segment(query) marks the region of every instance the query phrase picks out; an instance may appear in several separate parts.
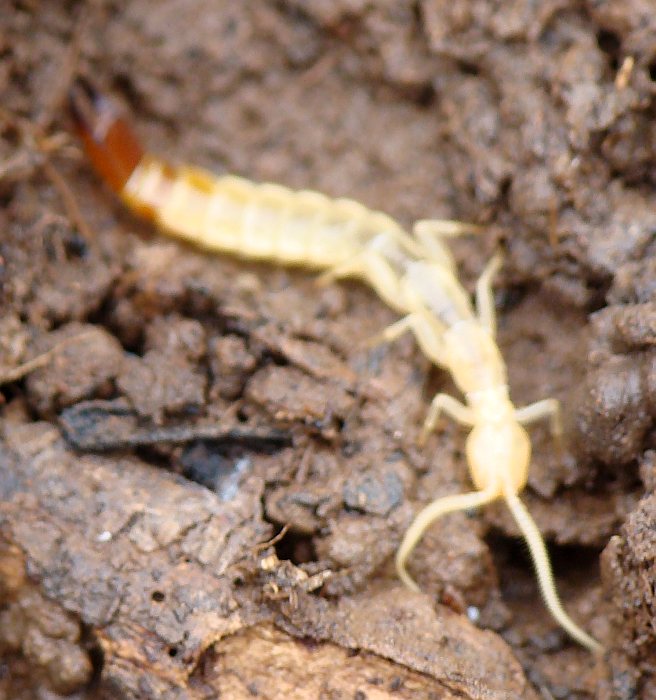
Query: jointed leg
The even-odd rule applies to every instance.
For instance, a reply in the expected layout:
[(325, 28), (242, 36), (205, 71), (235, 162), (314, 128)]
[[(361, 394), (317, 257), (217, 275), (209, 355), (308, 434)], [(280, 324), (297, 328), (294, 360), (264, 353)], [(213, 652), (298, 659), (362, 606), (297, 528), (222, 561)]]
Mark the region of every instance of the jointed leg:
[(471, 509), (486, 504), (499, 496), (497, 491), (480, 491), (454, 495), (448, 495), (433, 502), (420, 511), (406, 532), (396, 555), (396, 566), (397, 574), (404, 584), (413, 590), (418, 591), (418, 586), (408, 573), (406, 567), (406, 563), (408, 558), (428, 527), (438, 518), (446, 514)]
[(351, 277), (362, 277), (364, 272), (364, 266), (360, 255), (340, 265), (330, 268), (318, 275), (316, 279), (317, 284), (323, 287), (333, 283), (339, 279)]
[(440, 226), (447, 222), (422, 220), (415, 223), (413, 227), (413, 234), (415, 239), (418, 243), (422, 250), (422, 257), (426, 258), (433, 262), (450, 270), (455, 271), (455, 263), (451, 252), (441, 239), (444, 235), (444, 229)]
[(415, 236), (420, 237), (431, 236), (435, 238), (453, 238), (461, 235), (481, 232), (483, 228), (477, 225), (460, 221), (443, 219), (423, 219), (415, 222), (413, 226), (413, 232)]
[(377, 250), (370, 248), (355, 257), (326, 271), (318, 277), (318, 283), (324, 285), (341, 278), (349, 277), (358, 278), (366, 282), (390, 308), (402, 313), (407, 312), (407, 306), (403, 301), (403, 295), (401, 287), (401, 279), (391, 263)]
[(438, 365), (444, 365), (442, 338), (443, 331), (439, 324), (435, 324), (433, 319), (421, 313), (410, 313), (385, 329), (379, 334), (370, 339), (367, 344), (373, 346), (383, 342), (392, 342), (409, 330), (413, 333), (422, 351), (431, 361)]
[(549, 419), (551, 433), (559, 449), (563, 447), (563, 434), (564, 434), (560, 402), (556, 399), (551, 398), (539, 401), (516, 410), (515, 415), (516, 420), (523, 425), (528, 425), (543, 419)]
[(602, 646), (577, 625), (568, 615), (563, 608), (556, 589), (548, 553), (541, 534), (530, 514), (516, 494), (507, 492), (504, 497), (511, 512), (529, 548), (536, 572), (541, 592), (547, 608), (553, 617), (570, 636), (592, 652), (598, 654), (603, 651)]
[(384, 329), (383, 331), (375, 335), (367, 341), (367, 345), (374, 346), (385, 343), (390, 343), (396, 340), (406, 333), (412, 330), (413, 322), (412, 315), (407, 315)]
[(476, 286), (476, 304), (479, 318), (482, 324), (489, 329), (490, 333), (494, 336), (496, 333), (496, 318), (492, 286), (492, 282), (494, 277), (500, 268), (502, 263), (502, 257), (499, 252), (490, 259), (478, 280)]
[(436, 395), (432, 401), (420, 435), (419, 444), (423, 445), (431, 432), (434, 430), (441, 412), (445, 413), (454, 419), (458, 423), (471, 427), (474, 425), (474, 416), (470, 408), (463, 404), (453, 397), (447, 394), (440, 393)]
[(428, 219), (416, 221), (413, 226), (413, 236), (419, 241), (427, 256), (431, 261), (445, 266), (451, 270), (455, 270), (455, 264), (450, 251), (444, 244), (442, 238), (453, 238), (464, 234), (479, 233), (483, 228), (473, 224), (452, 220)]

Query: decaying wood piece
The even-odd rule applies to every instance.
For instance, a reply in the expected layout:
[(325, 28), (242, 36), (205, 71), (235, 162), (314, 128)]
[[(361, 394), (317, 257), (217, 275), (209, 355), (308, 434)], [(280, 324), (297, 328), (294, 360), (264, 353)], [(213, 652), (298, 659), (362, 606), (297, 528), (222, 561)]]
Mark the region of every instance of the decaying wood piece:
[(27, 574), (45, 595), (91, 629), (91, 636), (102, 652), (101, 688), (114, 688), (117, 697), (183, 697), (188, 678), (206, 647), (224, 635), (241, 628), (250, 614), (241, 611), (231, 579), (241, 577), (239, 563), (252, 544), (267, 539), (271, 529), (258, 517), (262, 483), (245, 483), (234, 500), (224, 504), (208, 490), (129, 458), (115, 460), (77, 456), (66, 449), (57, 431), (46, 424), (35, 424), (15, 429), (2, 453), (0, 529), (4, 541), (24, 552)]
[[(69, 450), (57, 430), (45, 422), (23, 425), (7, 424), (0, 459), (0, 537), (17, 566), (1, 569), (3, 604), (8, 611), (31, 600), (51, 607), (71, 628), (67, 638), (68, 649), (88, 671), (75, 677), (82, 682), (96, 675), (101, 694), (116, 698), (199, 698), (222, 681), (217, 675), (212, 645), (224, 639), (220, 652), (238, 654), (239, 640), (227, 640), (234, 633), (261, 635), (244, 629), (274, 622), (280, 631), (269, 634), (286, 639), (283, 648), (297, 645), (293, 637), (316, 641), (316, 653), (309, 651), (308, 667), (298, 669), (298, 683), (309, 666), (319, 674), (323, 658), (361, 650), (372, 656), (372, 668), (379, 668), (383, 677), (413, 678), (427, 689), (443, 689), (442, 697), (493, 698), (533, 697), (520, 668), (506, 645), (492, 633), (477, 630), (464, 618), (440, 606), (436, 614), (427, 598), (410, 593), (397, 584), (381, 591), (330, 602), (313, 592), (328, 574), (312, 577), (289, 562), (280, 562), (270, 548), (263, 550), (256, 545), (269, 539), (272, 529), (261, 519), (262, 480), (254, 477), (245, 479), (233, 500), (222, 502), (215, 493), (130, 457), (80, 456)], [(267, 678), (275, 686), (275, 669), (260, 663), (257, 679)], [(230, 656), (220, 662), (230, 666), (244, 662)], [(27, 642), (17, 633), (16, 647), (23, 650)]]

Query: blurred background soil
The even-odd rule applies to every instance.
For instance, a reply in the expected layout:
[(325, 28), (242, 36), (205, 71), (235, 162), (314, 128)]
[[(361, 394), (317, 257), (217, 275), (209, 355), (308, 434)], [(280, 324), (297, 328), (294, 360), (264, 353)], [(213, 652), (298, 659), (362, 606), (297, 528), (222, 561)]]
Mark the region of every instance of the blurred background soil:
[[(656, 212), (655, 181), (656, 7), (646, 0), (511, 0), (293, 0), (234, 2), (200, 0), (59, 2), (0, 0), (0, 409), (0, 698), (429, 698), (656, 698), (656, 456)], [(124, 211), (93, 173), (72, 134), (65, 96), (79, 73), (122, 104), (148, 149), (172, 161), (352, 198), (410, 224), (418, 218), (456, 218), (484, 225), (484, 234), (453, 243), (467, 289), (498, 246), (506, 251), (497, 289), (500, 346), (508, 363), (512, 397), (518, 406), (552, 395), (562, 400), (568, 429), (565, 454), (557, 452), (545, 428), (537, 427), (526, 503), (549, 542), (560, 592), (571, 615), (608, 647), (602, 661), (573, 645), (543, 610), (527, 554), (503, 505), (446, 518), (427, 533), (409, 564), (424, 593), (411, 594), (395, 579), (392, 556), (414, 512), (438, 495), (469, 490), (462, 429), (445, 420), (422, 451), (415, 441), (434, 391), (454, 391), (448, 377), (428, 364), (409, 337), (379, 348), (366, 342), (396, 317), (368, 289), (351, 282), (320, 288), (310, 273), (204, 254), (162, 236)]]

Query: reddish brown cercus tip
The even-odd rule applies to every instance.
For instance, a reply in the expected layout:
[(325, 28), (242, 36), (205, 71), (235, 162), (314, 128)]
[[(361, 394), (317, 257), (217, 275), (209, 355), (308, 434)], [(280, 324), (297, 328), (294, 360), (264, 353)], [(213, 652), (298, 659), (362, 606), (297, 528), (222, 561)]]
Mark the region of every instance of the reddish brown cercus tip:
[(90, 160), (98, 173), (117, 195), (121, 193), (130, 176), (141, 160), (144, 154), (143, 150), (132, 130), (113, 103), (99, 92), (85, 79), (78, 77), (72, 85), (69, 95), (70, 108), (75, 125)]

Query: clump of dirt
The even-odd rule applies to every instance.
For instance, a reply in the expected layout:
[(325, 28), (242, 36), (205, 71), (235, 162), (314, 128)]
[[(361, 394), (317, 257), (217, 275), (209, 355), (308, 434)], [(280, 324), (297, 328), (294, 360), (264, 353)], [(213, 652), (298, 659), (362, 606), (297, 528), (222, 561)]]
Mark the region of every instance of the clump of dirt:
[[(539, 3), (325, 0), (239, 3), (172, 0), (163, 4), (11, 2), (0, 18), (0, 295), (0, 380), (3, 384), (0, 453), (0, 696), (203, 697), (220, 691), (242, 698), (276, 685), (278, 695), (313, 697), (319, 687), (350, 697), (526, 697), (626, 698), (653, 694), (654, 601), (651, 586), (654, 473), (656, 258), (653, 13), (637, 0), (608, 3), (555, 0)], [(93, 175), (72, 135), (65, 96), (76, 73), (90, 77), (132, 115), (147, 148), (171, 160), (360, 200), (409, 224), (420, 217), (458, 218), (484, 224), (485, 233), (453, 243), (467, 289), (497, 246), (506, 252), (498, 285), (499, 339), (516, 405), (555, 395), (565, 406), (566, 445), (555, 446), (546, 429), (537, 428), (526, 503), (552, 546), (559, 588), (573, 617), (608, 646), (603, 662), (568, 644), (539, 602), (529, 563), (513, 542), (518, 533), (503, 505), (452, 516), (429, 531), (411, 558), (410, 570), (428, 596), (409, 593), (395, 580), (392, 557), (413, 514), (436, 496), (470, 490), (461, 429), (445, 422), (422, 450), (416, 440), (433, 391), (456, 391), (439, 370), (432, 371), (409, 337), (376, 349), (368, 342), (396, 318), (367, 288), (347, 283), (320, 288), (305, 272), (211, 256), (170, 241), (124, 212)], [(604, 546), (602, 578), (590, 574)]]
[(83, 641), (83, 631), (77, 617), (67, 612), (57, 603), (51, 602), (33, 585), (26, 582), (25, 562), (19, 549), (11, 545), (0, 550), (2, 557), (0, 576), (0, 598), (3, 602), (3, 608), (0, 614), (0, 651), (18, 671), (20, 677), (22, 669), (28, 677), (22, 680), (37, 687), (46, 688), (62, 696), (67, 696), (74, 692), (89, 686), (93, 672), (92, 658)]

